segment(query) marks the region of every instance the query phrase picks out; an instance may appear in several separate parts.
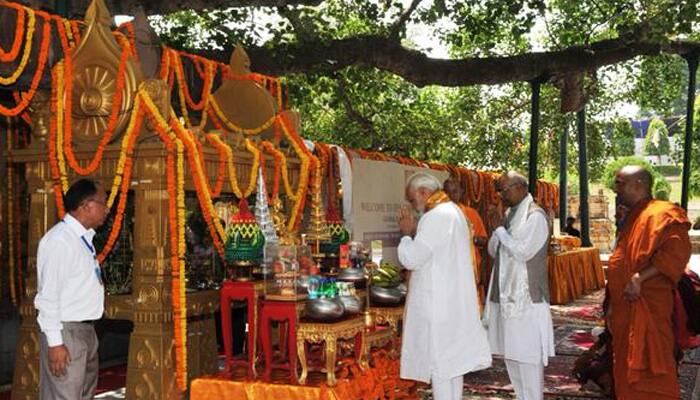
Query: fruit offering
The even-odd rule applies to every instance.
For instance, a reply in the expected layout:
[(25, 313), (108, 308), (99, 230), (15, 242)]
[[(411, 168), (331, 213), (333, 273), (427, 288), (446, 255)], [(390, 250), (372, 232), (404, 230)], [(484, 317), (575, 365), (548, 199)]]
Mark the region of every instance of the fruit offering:
[(400, 284), (401, 281), (398, 267), (390, 263), (386, 262), (382, 262), (380, 266), (376, 269), (374, 274), (372, 277), (372, 284), (377, 286), (384, 287), (394, 287)]

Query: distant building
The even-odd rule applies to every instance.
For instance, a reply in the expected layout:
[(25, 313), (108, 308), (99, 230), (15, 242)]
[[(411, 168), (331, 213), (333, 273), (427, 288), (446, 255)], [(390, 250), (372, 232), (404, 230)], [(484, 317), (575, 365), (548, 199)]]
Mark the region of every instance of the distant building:
[[(658, 164), (658, 157), (644, 154), (644, 143), (650, 123), (653, 118), (647, 118), (649, 119), (631, 120), (630, 121), (635, 132), (635, 156), (643, 158), (653, 165)], [(674, 149), (682, 145), (683, 141), (684, 125), (685, 116), (673, 116), (661, 118), (666, 125), (669, 135), (670, 148)], [(672, 159), (669, 154), (661, 156), (661, 165), (671, 165), (676, 164)]]

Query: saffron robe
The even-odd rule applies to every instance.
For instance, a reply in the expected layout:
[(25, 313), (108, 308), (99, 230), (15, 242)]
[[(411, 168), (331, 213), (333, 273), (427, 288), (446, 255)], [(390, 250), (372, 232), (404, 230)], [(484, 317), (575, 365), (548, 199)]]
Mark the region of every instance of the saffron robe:
[[(473, 238), (480, 237), (488, 241), (488, 235), (485, 226), (481, 217), (476, 210), (461, 203), (457, 203), (471, 225)], [(477, 247), (472, 239), (471, 251), (474, 262), (474, 273), (477, 290), (479, 296), (480, 304), (483, 304), (485, 288), (482, 273), (482, 260), (481, 249)]]
[[(690, 257), (691, 249), (688, 233), (690, 226), (685, 211), (670, 202), (655, 200), (646, 200), (636, 206), (628, 215), (620, 233), (616, 247), (609, 260), (608, 279), (610, 298), (610, 313), (607, 323), (613, 338), (613, 368), (617, 400), (645, 400), (676, 399), (680, 397), (674, 353), (674, 336), (672, 326), (673, 291)], [(623, 298), (623, 291), (633, 275), (653, 266), (661, 273), (642, 282), (640, 299), (630, 302)]]

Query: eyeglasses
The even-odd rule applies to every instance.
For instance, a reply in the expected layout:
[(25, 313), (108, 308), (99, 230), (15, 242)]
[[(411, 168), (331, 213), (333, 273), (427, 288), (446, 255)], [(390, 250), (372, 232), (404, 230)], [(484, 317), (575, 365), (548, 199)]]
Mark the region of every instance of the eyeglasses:
[(512, 183), (502, 188), (500, 188), (496, 187), (496, 192), (501, 193), (503, 193), (509, 190), (511, 187), (516, 186), (519, 184), (516, 182), (514, 183)]
[(104, 207), (105, 208), (107, 208), (107, 203), (106, 201), (102, 201), (94, 198), (91, 198), (86, 200), (86, 203), (93, 202), (98, 204)]

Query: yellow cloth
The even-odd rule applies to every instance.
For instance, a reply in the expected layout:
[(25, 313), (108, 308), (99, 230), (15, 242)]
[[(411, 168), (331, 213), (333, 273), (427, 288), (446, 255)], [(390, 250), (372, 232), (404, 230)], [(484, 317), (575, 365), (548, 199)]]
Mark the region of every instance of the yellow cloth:
[(586, 293), (592, 290), (601, 288), (605, 286), (605, 279), (598, 249), (596, 248), (581, 248), (576, 250), (550, 255), (548, 258), (548, 266), (550, 293), (550, 304), (564, 304), (572, 301)]
[(190, 395), (190, 400), (212, 400), (225, 399), (248, 400), (265, 400), (269, 399), (290, 400), (341, 400), (333, 392), (333, 390), (324, 389), (327, 395), (322, 398), (322, 390), (320, 387), (298, 386), (260, 382), (243, 382), (212, 378), (200, 378), (193, 381), (191, 386)]

